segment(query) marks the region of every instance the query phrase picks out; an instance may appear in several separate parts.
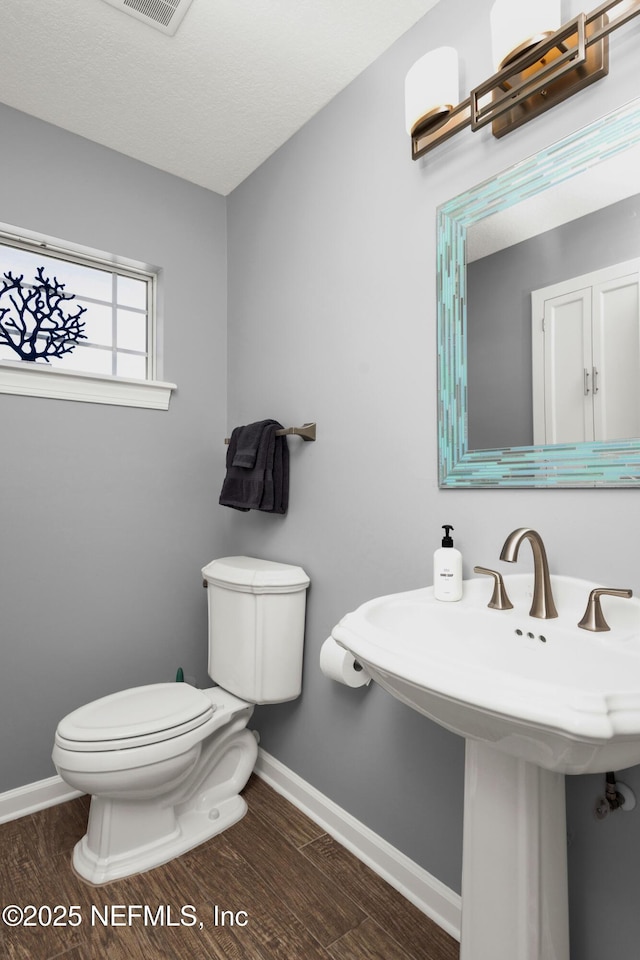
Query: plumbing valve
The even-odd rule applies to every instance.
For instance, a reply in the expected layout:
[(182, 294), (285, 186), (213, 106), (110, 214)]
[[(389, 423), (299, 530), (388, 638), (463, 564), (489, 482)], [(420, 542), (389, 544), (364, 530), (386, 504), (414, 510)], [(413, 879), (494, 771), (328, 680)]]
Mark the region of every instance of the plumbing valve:
[(606, 818), (610, 812), (620, 809), (622, 809), (628, 812), (634, 808), (636, 804), (635, 793), (625, 784), (616, 780), (614, 771), (606, 773), (606, 787), (605, 794), (596, 800), (595, 815), (597, 819), (602, 820)]

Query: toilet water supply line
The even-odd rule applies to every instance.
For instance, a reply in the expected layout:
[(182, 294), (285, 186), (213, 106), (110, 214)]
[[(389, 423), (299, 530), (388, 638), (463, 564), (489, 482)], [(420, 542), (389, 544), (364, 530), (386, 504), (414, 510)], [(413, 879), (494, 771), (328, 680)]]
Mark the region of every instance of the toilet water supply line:
[(612, 771), (606, 772), (606, 784), (605, 795), (598, 797), (596, 802), (595, 815), (597, 819), (602, 820), (606, 818), (610, 812), (622, 809), (627, 812), (631, 811), (636, 805), (635, 793), (625, 784), (616, 780), (616, 774)]

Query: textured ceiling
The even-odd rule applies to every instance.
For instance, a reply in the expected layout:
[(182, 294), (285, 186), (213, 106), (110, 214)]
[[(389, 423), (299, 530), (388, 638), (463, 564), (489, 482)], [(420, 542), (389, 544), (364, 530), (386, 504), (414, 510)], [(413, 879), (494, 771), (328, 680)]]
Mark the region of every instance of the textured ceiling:
[(6, 104), (169, 172), (226, 195), (435, 4), (439, 0), (194, 0), (175, 36), (170, 37), (99, 0), (2, 0), (2, 55), (0, 59), (0, 99)]

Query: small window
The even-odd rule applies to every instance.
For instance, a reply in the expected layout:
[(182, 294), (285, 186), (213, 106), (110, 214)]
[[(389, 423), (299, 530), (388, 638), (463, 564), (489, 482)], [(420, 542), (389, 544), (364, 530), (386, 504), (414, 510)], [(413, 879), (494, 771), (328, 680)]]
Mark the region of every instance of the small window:
[[(137, 265), (75, 250), (44, 240), (24, 239), (8, 233), (0, 233), (0, 390), (129, 405), (126, 396), (152, 397), (152, 402), (135, 402), (130, 405), (168, 407), (169, 393), (165, 404), (143, 388), (147, 385), (174, 388), (171, 384), (160, 384), (156, 379), (155, 334), (155, 303), (156, 273)], [(23, 385), (32, 382), (33, 389), (10, 389), (18, 382)], [(91, 384), (86, 396), (81, 396), (83, 383)], [(50, 393), (51, 385), (62, 392)]]

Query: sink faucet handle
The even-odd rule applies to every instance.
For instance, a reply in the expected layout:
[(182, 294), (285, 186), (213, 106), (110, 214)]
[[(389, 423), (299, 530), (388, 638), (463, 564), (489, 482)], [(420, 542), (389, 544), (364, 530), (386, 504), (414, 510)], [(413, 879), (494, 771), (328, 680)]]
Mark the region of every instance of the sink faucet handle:
[(606, 621), (602, 612), (600, 598), (603, 595), (607, 595), (626, 598), (632, 597), (632, 589), (602, 588), (595, 588), (590, 593), (586, 609), (584, 615), (577, 625), (581, 628), (594, 632), (610, 631), (610, 627)]
[(505, 610), (512, 609), (513, 605), (509, 600), (501, 573), (491, 569), (480, 566), (474, 566), (474, 572), (480, 574), (488, 575), (494, 577), (494, 587), (492, 597), (487, 607), (499, 610)]

